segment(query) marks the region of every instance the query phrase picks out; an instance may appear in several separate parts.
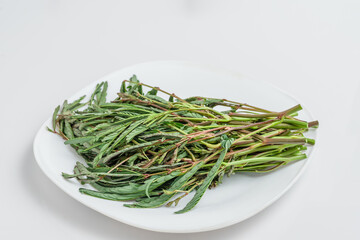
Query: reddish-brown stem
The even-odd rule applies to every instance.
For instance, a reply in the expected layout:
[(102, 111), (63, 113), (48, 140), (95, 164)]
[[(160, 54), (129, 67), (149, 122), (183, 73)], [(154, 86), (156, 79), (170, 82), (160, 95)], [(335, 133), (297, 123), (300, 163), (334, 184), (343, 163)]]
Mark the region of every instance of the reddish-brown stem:
[[(113, 102), (124, 101), (130, 101), (140, 103), (147, 105), (152, 106), (161, 110), (165, 111), (169, 111), (169, 109), (167, 109), (156, 104), (151, 102), (145, 101), (139, 99), (127, 98), (121, 98), (121, 99), (113, 101)], [(187, 123), (191, 126), (194, 126), (194, 123), (186, 119), (181, 119), (181, 120), (186, 122)], [(182, 117), (177, 114), (172, 112), (170, 114), (174, 115), (172, 116), (180, 117)]]
[[(243, 126), (237, 127), (232, 127), (224, 131), (217, 133), (212, 136), (205, 137), (200, 139), (194, 140), (188, 143), (192, 143), (205, 140), (211, 138), (222, 135), (231, 131), (246, 129), (252, 127), (266, 124), (271, 123), (277, 121), (277, 119), (272, 119), (262, 122), (255, 123)], [(214, 128), (215, 129), (210, 129), (211, 131), (218, 130), (220, 128), (226, 128), (226, 126), (222, 126), (224, 127), (219, 127), (218, 129)]]
[(133, 156), (131, 156), (127, 158), (122, 161), (116, 165), (111, 169), (106, 173), (110, 173), (121, 165), (132, 157)]
[(312, 122), (308, 122), (308, 126), (309, 128), (312, 127), (316, 127), (320, 124), (319, 123), (318, 121), (310, 121)]
[[(185, 100), (179, 97), (173, 93), (172, 94), (163, 90), (158, 87), (153, 87), (149, 85), (142, 83), (136, 83), (136, 84), (148, 87), (149, 88), (154, 89), (158, 91), (162, 92), (179, 100), (183, 102), (187, 102)], [(128, 80), (124, 80), (124, 82), (128, 82), (130, 83), (132, 82)]]

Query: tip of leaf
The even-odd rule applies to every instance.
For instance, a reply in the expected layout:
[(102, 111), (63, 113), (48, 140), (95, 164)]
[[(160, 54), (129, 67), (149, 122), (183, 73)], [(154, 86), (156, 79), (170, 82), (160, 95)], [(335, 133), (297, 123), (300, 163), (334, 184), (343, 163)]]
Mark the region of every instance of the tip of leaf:
[(62, 172), (62, 177), (64, 177), (66, 179), (72, 178), (73, 176), (73, 175)]
[(54, 133), (56, 132), (48, 127), (45, 128), (50, 132)]
[(79, 188), (79, 192), (83, 194), (87, 192), (85, 191), (88, 189), (83, 188)]
[(124, 207), (132, 208), (136, 208), (138, 207), (134, 204), (123, 204)]
[(129, 80), (129, 81), (134, 82), (139, 82), (139, 80), (138, 80), (136, 75), (134, 73), (133, 75)]
[(184, 211), (183, 209), (175, 212), (173, 213), (177, 214), (181, 214), (186, 212), (188, 211)]

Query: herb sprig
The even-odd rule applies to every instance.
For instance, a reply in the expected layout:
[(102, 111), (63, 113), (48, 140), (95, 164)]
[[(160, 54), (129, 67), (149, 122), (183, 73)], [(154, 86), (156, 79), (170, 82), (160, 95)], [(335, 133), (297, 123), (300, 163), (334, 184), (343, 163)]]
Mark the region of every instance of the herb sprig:
[[(106, 102), (108, 83), (104, 82), (97, 85), (87, 102), (84, 96), (71, 103), (65, 102), (54, 110), (51, 132), (58, 134), (85, 160), (86, 164), (76, 162), (73, 174), (62, 173), (65, 179), (76, 178), (83, 184), (90, 184), (95, 190), (80, 188), (81, 193), (100, 198), (118, 201), (136, 200), (123, 206), (134, 208), (151, 208), (174, 204), (195, 189), (196, 193), (184, 209), (174, 212), (178, 214), (189, 211), (199, 202), (208, 188), (216, 187), (222, 180), (224, 175), (230, 175), (240, 172), (269, 172), (289, 163), (306, 158), (306, 145), (313, 145), (316, 141), (305, 137), (303, 133), (318, 126), (318, 121), (308, 122), (297, 119), (297, 112), (302, 109), (300, 104), (279, 113), (242, 103), (224, 99), (208, 98), (197, 96), (183, 99), (174, 94), (140, 82), (135, 75), (122, 82), (117, 98), (110, 102)], [(159, 92), (168, 96), (168, 101), (160, 96)], [(228, 109), (220, 112), (218, 106)], [(145, 93), (143, 88), (151, 89)], [(180, 196), (172, 200), (178, 193)]]

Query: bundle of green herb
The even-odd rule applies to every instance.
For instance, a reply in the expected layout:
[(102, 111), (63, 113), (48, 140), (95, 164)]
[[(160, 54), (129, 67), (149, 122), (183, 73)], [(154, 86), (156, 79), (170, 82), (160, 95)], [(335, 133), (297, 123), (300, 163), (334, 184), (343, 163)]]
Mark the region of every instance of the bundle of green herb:
[[(62, 173), (65, 179), (76, 178), (83, 184), (89, 183), (95, 190), (80, 188), (80, 192), (92, 196), (110, 200), (123, 201), (135, 200), (135, 202), (123, 206), (135, 208), (152, 208), (175, 203), (192, 191), (197, 191), (185, 208), (175, 213), (183, 213), (192, 209), (199, 201), (207, 189), (218, 185), (225, 174), (229, 176), (234, 173), (247, 171), (258, 172), (268, 172), (294, 161), (307, 158), (303, 152), (306, 148), (304, 144), (314, 144), (314, 140), (304, 137), (303, 133), (311, 127), (318, 127), (318, 121), (307, 122), (294, 118), (301, 109), (300, 104), (282, 112), (274, 112), (253, 106), (224, 99), (197, 97), (183, 99), (159, 88), (140, 83), (135, 76), (123, 81), (117, 99), (106, 103), (107, 81), (97, 85), (89, 100), (83, 103), (85, 96), (71, 103), (65, 101), (61, 108), (57, 107), (53, 115), (53, 130), (48, 130), (59, 135), (85, 159), (86, 166), (79, 162), (75, 165), (73, 174)], [(168, 101), (157, 95), (158, 91), (168, 95)], [(215, 110), (217, 106), (227, 107), (227, 111)], [(144, 86), (151, 89), (146, 94), (142, 91)], [(177, 193), (184, 193), (174, 200), (170, 201)]]

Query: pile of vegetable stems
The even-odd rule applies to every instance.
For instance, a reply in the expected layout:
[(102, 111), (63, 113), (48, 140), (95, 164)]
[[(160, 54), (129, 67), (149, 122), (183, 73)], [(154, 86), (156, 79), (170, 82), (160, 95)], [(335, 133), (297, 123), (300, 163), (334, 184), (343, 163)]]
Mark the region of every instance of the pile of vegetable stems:
[[(64, 179), (76, 178), (83, 184), (90, 184), (95, 190), (80, 188), (81, 193), (100, 198), (119, 201), (136, 201), (123, 206), (138, 208), (152, 208), (175, 204), (190, 192), (196, 191), (194, 196), (183, 209), (175, 213), (183, 213), (190, 210), (197, 204), (208, 188), (216, 187), (220, 183), (225, 175), (229, 176), (239, 172), (256, 172), (260, 173), (272, 171), (292, 162), (307, 158), (304, 152), (307, 144), (313, 145), (315, 140), (304, 137), (303, 133), (318, 125), (318, 121), (308, 122), (295, 118), (302, 107), (298, 105), (280, 112), (276, 112), (230, 100), (200, 97), (181, 98), (176, 95), (140, 82), (135, 75), (128, 80), (122, 82), (117, 98), (110, 102), (106, 102), (108, 83), (104, 82), (98, 84), (90, 97), (85, 101), (86, 95), (71, 103), (66, 102), (56, 108), (53, 117), (53, 129), (48, 130), (59, 135), (84, 158), (86, 164), (76, 162), (73, 174), (63, 173)], [(167, 100), (157, 94), (168, 95)], [(148, 93), (143, 92), (143, 88), (149, 88)], [(227, 110), (221, 111), (219, 107)]]

